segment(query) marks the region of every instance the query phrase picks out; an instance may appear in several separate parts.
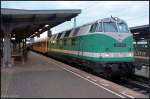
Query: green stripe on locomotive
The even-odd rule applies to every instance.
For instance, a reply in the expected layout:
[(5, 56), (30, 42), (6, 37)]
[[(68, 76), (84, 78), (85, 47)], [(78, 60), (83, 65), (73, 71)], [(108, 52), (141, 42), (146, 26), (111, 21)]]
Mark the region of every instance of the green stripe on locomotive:
[[(75, 57), (88, 60), (100, 62), (132, 62), (134, 60), (133, 57), (128, 57), (108, 58), (92, 57), (86, 56), (82, 56), (82, 52), (98, 53), (109, 52), (113, 53), (118, 52), (133, 52), (133, 48), (132, 44), (133, 40), (132, 36), (130, 36), (123, 40), (123, 43), (127, 46), (123, 47), (114, 47), (114, 44), (117, 43), (117, 40), (113, 38), (102, 34), (94, 33), (88, 33), (91, 35), (85, 35), (69, 38), (65, 38), (58, 40), (54, 43), (53, 44), (51, 43), (48, 44), (49, 52), (51, 48), (52, 49), (59, 49), (59, 50), (55, 51), (60, 53), (60, 49), (61, 51), (62, 50), (61, 52), (64, 56)], [(80, 51), (81, 54), (72, 54), (64, 53), (63, 50), (71, 51)]]

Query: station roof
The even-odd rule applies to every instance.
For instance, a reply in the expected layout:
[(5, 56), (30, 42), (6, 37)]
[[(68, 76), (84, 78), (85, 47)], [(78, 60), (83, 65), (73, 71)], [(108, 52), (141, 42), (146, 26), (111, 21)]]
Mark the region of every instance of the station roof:
[[(1, 8), (1, 25), (6, 25), (6, 23), (10, 25), (9, 26), (13, 27), (12, 32), (12, 37), (15, 37), (17, 39), (21, 40), (21, 39), (30, 37), (41, 34), (42, 33), (45, 31), (49, 30), (49, 29), (54, 27), (66, 21), (70, 21), (73, 17), (75, 17), (82, 12), (78, 9), (74, 9), (56, 10), (31, 10), (15, 9)], [(4, 32), (1, 26), (1, 32), (4, 33)]]
[(141, 38), (148, 39), (150, 35), (149, 30), (149, 24), (147, 25), (143, 25), (134, 27), (130, 27), (131, 32), (132, 32), (134, 37), (136, 40), (140, 40)]

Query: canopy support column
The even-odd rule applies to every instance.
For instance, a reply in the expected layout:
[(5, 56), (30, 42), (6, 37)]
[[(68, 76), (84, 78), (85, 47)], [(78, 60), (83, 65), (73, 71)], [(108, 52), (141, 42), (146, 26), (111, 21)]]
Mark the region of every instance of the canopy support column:
[(4, 30), (4, 44), (3, 57), (3, 66), (6, 67), (12, 67), (11, 54), (11, 29), (7, 24)]
[(2, 65), (2, 61), (3, 53), (3, 37), (0, 36), (0, 65)]
[(149, 59), (149, 65), (150, 63), (150, 55), (149, 51), (150, 47), (150, 39), (148, 37), (147, 43), (148, 47), (147, 51)]
[(74, 30), (76, 27), (76, 16), (74, 19)]

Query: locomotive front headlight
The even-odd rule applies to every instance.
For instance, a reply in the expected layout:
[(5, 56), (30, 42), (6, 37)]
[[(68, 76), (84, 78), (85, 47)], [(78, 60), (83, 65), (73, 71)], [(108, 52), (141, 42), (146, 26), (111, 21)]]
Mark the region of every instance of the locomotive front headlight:
[(129, 57), (133, 57), (133, 52), (131, 52), (129, 53), (128, 54)]
[(101, 57), (110, 57), (114, 56), (110, 53), (105, 53), (101, 54)]
[(108, 53), (104, 54), (104, 57), (110, 57), (110, 54), (106, 54)]

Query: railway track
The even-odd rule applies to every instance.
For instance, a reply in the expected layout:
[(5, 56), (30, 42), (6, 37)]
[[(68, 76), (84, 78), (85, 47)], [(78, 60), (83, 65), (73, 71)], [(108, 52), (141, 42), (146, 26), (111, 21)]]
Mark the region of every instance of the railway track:
[(116, 83), (124, 86), (138, 92), (143, 94), (147, 96), (149, 96), (149, 93), (150, 89), (149, 91), (150, 85), (148, 78), (145, 78), (135, 75), (131, 78), (129, 79), (122, 79), (118, 82), (116, 82)]

